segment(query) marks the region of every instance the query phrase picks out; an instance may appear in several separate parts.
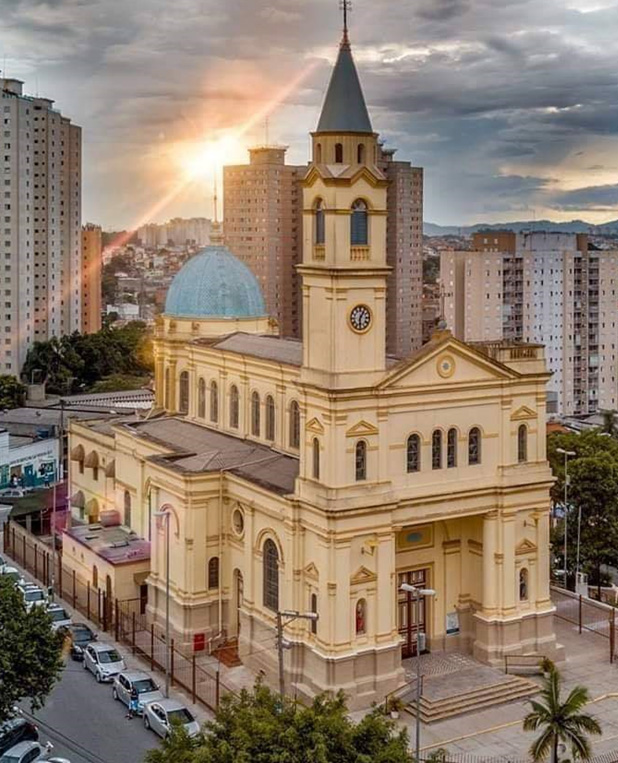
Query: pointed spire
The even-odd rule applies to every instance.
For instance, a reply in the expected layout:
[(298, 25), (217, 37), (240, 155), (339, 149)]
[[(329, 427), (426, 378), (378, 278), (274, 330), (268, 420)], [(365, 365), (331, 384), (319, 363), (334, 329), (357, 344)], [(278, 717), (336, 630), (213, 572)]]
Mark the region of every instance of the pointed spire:
[(374, 134), (362, 89), (351, 50), (348, 31), (348, 12), (352, 6), (350, 0), (340, 0), (344, 18), (343, 35), (337, 60), (332, 74), (316, 132), (333, 132), (337, 133), (352, 132)]

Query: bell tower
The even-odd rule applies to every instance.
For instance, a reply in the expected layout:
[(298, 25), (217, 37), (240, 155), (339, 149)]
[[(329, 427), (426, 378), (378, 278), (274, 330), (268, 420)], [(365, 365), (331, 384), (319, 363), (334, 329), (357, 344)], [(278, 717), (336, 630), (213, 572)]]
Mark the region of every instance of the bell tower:
[(303, 357), (302, 382), (329, 389), (346, 389), (371, 386), (385, 371), (386, 297), (386, 281), (390, 269), (386, 263), (387, 180), (377, 166), (378, 150), (377, 135), (373, 130), (350, 46), (347, 24), (348, 3), (344, 2), (344, 29), (337, 60), (327, 92), (317, 129), (312, 135), (313, 147), (312, 162), (303, 183), (303, 262), (299, 269), (303, 284)]

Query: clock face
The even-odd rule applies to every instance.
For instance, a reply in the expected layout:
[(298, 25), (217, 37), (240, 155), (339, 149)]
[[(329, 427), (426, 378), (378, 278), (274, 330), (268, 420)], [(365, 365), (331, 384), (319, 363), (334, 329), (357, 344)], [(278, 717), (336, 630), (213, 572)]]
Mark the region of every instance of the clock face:
[(353, 329), (358, 332), (364, 332), (368, 330), (370, 326), (372, 318), (370, 309), (364, 305), (357, 305), (352, 310), (349, 317), (350, 323)]

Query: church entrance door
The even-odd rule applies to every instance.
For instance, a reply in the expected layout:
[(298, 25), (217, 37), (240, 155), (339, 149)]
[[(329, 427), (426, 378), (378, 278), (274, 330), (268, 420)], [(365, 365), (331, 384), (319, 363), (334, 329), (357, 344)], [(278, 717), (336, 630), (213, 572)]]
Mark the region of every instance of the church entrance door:
[(399, 590), (403, 583), (418, 587), (425, 588), (429, 586), (429, 569), (398, 572), (398, 626), (399, 632), (403, 639), (402, 648), (402, 658), (408, 658), (416, 655), (417, 635), (420, 626), (420, 631), (426, 633), (426, 602), (425, 597), (421, 597), (419, 608), (420, 617), (417, 624), (417, 605), (411, 593)]

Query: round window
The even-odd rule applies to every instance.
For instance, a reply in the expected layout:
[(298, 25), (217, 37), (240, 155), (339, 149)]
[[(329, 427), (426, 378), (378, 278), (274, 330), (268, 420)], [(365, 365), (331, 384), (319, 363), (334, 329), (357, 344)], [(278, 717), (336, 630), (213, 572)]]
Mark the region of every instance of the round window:
[(244, 519), (243, 512), (238, 508), (234, 510), (232, 517), (232, 524), (234, 532), (238, 535), (242, 535), (244, 528)]

